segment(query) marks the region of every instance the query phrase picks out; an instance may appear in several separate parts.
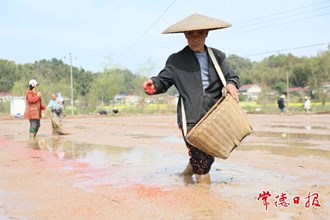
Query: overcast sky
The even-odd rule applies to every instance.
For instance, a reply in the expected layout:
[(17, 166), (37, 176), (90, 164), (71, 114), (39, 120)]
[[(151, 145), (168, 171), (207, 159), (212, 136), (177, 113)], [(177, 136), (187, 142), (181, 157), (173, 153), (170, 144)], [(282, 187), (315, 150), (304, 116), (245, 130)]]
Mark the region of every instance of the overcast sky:
[(151, 75), (157, 74), (164, 64), (169, 55), (182, 49), (187, 44), (183, 34), (172, 34), (162, 35), (161, 32), (171, 25), (195, 13), (209, 16), (224, 20), (232, 24), (230, 28), (210, 32), (206, 42), (207, 46), (216, 47), (228, 55), (233, 54), (255, 61), (259, 61), (273, 54), (281, 53), (286, 54), (291, 53), (297, 56), (314, 56), (318, 53), (326, 50), (330, 41), (330, 1), (314, 0), (1, 0), (0, 11), (0, 59), (10, 60), (20, 64), (31, 63), (41, 59), (62, 59), (65, 63), (70, 64), (70, 52), (72, 56), (72, 64), (94, 72), (101, 71), (106, 67), (120, 66), (136, 73), (142, 68), (152, 66), (156, 67)]

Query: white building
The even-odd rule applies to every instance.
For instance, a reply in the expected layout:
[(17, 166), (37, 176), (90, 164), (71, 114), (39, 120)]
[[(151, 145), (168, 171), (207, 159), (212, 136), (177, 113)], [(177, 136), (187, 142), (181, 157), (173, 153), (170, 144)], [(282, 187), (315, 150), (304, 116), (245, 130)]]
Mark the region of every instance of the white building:
[(242, 85), (239, 90), (240, 95), (241, 95), (245, 96), (246, 100), (258, 100), (259, 96), (261, 92), (261, 87), (258, 86), (254, 84), (248, 84), (246, 85)]
[(10, 97), (10, 114), (14, 116), (22, 116), (24, 115), (25, 107), (25, 97), (12, 97), (14, 96)]

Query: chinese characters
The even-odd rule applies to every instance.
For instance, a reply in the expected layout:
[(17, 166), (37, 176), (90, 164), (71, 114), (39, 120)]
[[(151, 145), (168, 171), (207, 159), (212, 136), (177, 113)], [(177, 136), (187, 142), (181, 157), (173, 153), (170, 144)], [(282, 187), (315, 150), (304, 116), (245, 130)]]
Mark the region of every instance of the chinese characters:
[[(288, 208), (292, 205), (300, 205), (302, 202), (305, 208), (316, 207), (321, 207), (321, 205), (319, 199), (319, 193), (315, 192), (314, 193), (308, 192), (307, 197), (295, 196), (292, 199), (288, 198), (287, 194), (285, 193), (281, 193), (277, 195), (274, 196), (274, 200), (273, 203), (276, 208), (281, 206), (282, 207)], [(270, 201), (272, 194), (268, 191), (262, 191), (259, 195), (257, 199), (261, 201), (263, 206), (265, 207), (265, 210), (268, 210), (270, 205), (272, 204)]]

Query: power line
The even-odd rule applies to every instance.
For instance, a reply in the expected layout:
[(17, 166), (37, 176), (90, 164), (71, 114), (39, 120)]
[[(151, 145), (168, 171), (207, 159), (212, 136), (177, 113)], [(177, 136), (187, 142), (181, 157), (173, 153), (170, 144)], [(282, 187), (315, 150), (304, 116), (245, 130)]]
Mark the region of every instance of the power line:
[[(284, 18), (300, 15), (309, 13), (313, 11), (320, 10), (330, 7), (330, 5), (327, 5), (324, 7), (313, 9), (299, 13), (291, 14), (284, 16), (276, 18), (266, 20), (251, 24), (236, 28), (238, 24), (238, 26), (244, 23), (251, 23), (251, 21), (260, 20), (266, 18), (272, 17), (290, 12), (295, 11), (302, 9), (309, 8), (312, 6), (314, 6), (330, 2), (329, 0), (326, 1), (323, 1), (318, 3), (307, 5), (289, 10), (284, 11), (266, 16), (261, 17), (250, 20), (249, 21), (241, 22), (231, 28), (225, 31), (231, 32), (235, 30), (238, 30), (259, 24), (266, 23), (271, 21), (275, 21), (280, 20)], [(278, 24), (275, 24), (271, 26), (263, 27), (259, 27), (252, 29), (233, 33), (229, 33), (224, 35), (223, 32), (219, 33), (219, 32), (214, 33), (213, 36), (221, 34), (224, 36), (239, 34), (248, 32), (253, 31), (260, 30), (277, 26), (284, 25), (310, 19), (313, 18), (323, 16), (330, 14), (330, 12), (326, 12), (328, 13), (325, 13), (308, 17), (305, 18), (288, 21), (283, 22)], [(150, 42), (146, 42), (142, 43), (145, 44), (149, 45), (153, 43), (152, 41), (148, 41)], [(162, 48), (163, 44), (164, 43), (160, 44), (156, 41), (155, 40), (155, 44), (159, 44)], [(175, 41), (177, 40), (173, 41), (171, 42), (177, 42)]]
[[(243, 31), (233, 33), (229, 33), (225, 35), (222, 35), (222, 37), (236, 35), (249, 32), (266, 29), (273, 28), (277, 26), (286, 25), (292, 23), (299, 22), (305, 20), (306, 20), (317, 17), (328, 15), (330, 14), (330, 12), (327, 13), (318, 15), (307, 17), (303, 19), (298, 19), (290, 21), (282, 22), (283, 23), (274, 24), (271, 26), (261, 27)], [(165, 45), (164, 41), (162, 44), (157, 43), (157, 41), (151, 42), (153, 41), (145, 42), (146, 43), (139, 45), (139, 47), (141, 47), (145, 48), (145, 49), (143, 50), (148, 50), (148, 48), (153, 48), (151, 49), (153, 50), (156, 48), (161, 48), (165, 46)], [(178, 41), (173, 41), (169, 40), (166, 45), (176, 44), (174, 43)], [(139, 51), (139, 48), (135, 48), (135, 49), (131, 51)], [(146, 48), (144, 44), (147, 44), (149, 47)], [(154, 44), (156, 45), (152, 47), (150, 45)], [(129, 48), (132, 49), (132, 48), (133, 47)]]
[[(246, 21), (238, 23), (230, 29), (224, 31), (232, 32), (232, 30), (237, 30), (248, 27), (263, 23), (267, 23), (267, 22), (279, 20), (285, 18), (303, 14), (310, 13), (310, 12), (330, 7), (330, 6), (326, 5), (325, 7), (321, 8), (312, 9), (304, 12), (283, 16), (278, 18), (268, 19), (268, 20), (250, 24), (243, 27), (235, 28), (235, 26), (239, 26), (245, 23), (250, 23), (253, 21), (257, 21), (262, 19), (274, 17), (274, 16), (281, 15), (291, 12), (316, 6), (324, 4), (330, 2), (329, 0), (320, 2), (311, 4), (296, 8), (275, 13), (269, 15), (256, 18)], [(154, 41), (142, 42), (137, 44), (145, 35), (161, 18), (174, 4), (177, 0), (174, 0), (163, 12), (150, 26), (150, 27), (145, 30), (126, 50), (122, 51), (123, 47), (115, 49), (111, 49), (111, 54), (120, 54), (116, 58), (117, 61), (125, 54), (130, 50), (133, 51), (138, 51), (140, 47), (144, 47), (144, 50), (148, 50), (148, 48), (145, 48), (145, 45), (156, 45), (152, 48), (158, 48), (167, 47), (163, 40), (160, 45), (159, 41)], [(280, 23), (265, 27), (258, 27), (251, 29), (247, 30), (243, 30), (233, 33), (225, 34), (221, 31), (222, 37), (235, 35), (253, 31), (261, 30), (271, 28), (282, 25), (286, 25), (292, 23), (299, 22), (305, 20), (330, 14), (330, 12), (326, 13), (299, 19), (293, 20)], [(177, 40), (169, 40), (166, 45), (172, 45), (176, 44)], [(214, 33), (213, 36), (215, 36), (221, 33)], [(132, 50), (132, 48), (138, 46), (136, 49)]]
[(313, 18), (329, 15), (330, 13), (330, 12), (328, 12), (326, 13), (317, 15), (308, 17), (302, 19), (290, 20), (292, 21), (287, 21), (280, 23), (274, 24), (270, 26), (256, 28), (243, 31), (232, 33), (226, 34), (228, 35), (222, 35), (225, 36), (229, 36), (233, 35), (240, 34), (248, 32), (260, 30), (272, 28), (278, 26), (285, 25), (302, 21), (307, 20)]
[[(234, 35), (238, 35), (243, 33), (272, 28), (283, 25), (287, 25), (292, 23), (301, 22), (305, 20), (312, 19), (318, 17), (325, 16), (330, 14), (330, 12), (326, 12), (322, 14), (312, 15), (308, 17), (293, 19), (287, 19), (287, 21), (283, 21), (284, 18), (286, 18), (309, 13), (329, 8), (330, 6), (325, 4), (329, 3), (330, 0), (324, 1), (307, 5), (289, 10), (282, 11), (265, 16), (260, 17), (256, 18), (246, 21), (238, 23), (233, 27), (220, 33), (215, 32), (212, 36), (216, 36), (217, 34), (221, 34), (222, 37)], [(145, 50), (155, 50), (155, 48), (164, 48), (173, 45), (180, 41), (176, 40), (178, 39), (173, 40), (161, 41), (157, 41), (140, 42), (141, 40), (146, 34), (176, 2), (176, 0), (174, 0), (163, 12), (133, 43), (125, 50), (121, 50), (125, 47), (119, 47), (116, 49), (112, 49), (112, 54), (117, 54), (116, 61), (117, 61), (125, 54), (129, 51), (133, 52), (138, 52), (142, 47), (144, 51)], [(316, 44), (297, 47), (286, 49), (275, 50), (269, 51), (248, 55), (249, 56), (254, 56), (276, 52), (289, 50), (293, 50), (300, 49), (328, 44), (329, 43), (319, 43), (321, 44)], [(271, 22), (274, 24), (269, 24), (266, 27), (265, 25), (253, 28), (250, 26), (255, 26), (264, 23), (269, 23)], [(249, 26), (251, 29), (246, 30)], [(300, 11), (305, 8), (307, 10)], [(242, 24), (248, 24), (243, 26)], [(231, 32), (235, 30), (237, 32)], [(278, 21), (277, 23), (273, 21)]]
[(279, 49), (275, 50), (267, 51), (259, 53), (252, 54), (248, 55), (244, 55), (243, 57), (249, 57), (261, 55), (273, 53), (286, 51), (290, 50), (294, 50), (306, 48), (320, 46), (326, 45), (330, 45), (330, 42), (326, 42), (328, 43), (323, 43), (308, 45), (297, 47), (283, 49)]
[(117, 57), (117, 60), (123, 55), (127, 53), (130, 49), (136, 45), (138, 41), (140, 41), (151, 28), (155, 25), (168, 10), (173, 6), (176, 1), (177, 0), (174, 0), (161, 14), (150, 26), (150, 27), (145, 30), (140, 37), (137, 38), (128, 48)]
[(271, 19), (260, 21), (260, 22), (245, 26), (244, 27), (244, 28), (247, 27), (256, 25), (269, 22), (279, 20), (285, 18), (291, 17), (304, 14), (318, 10), (320, 10), (330, 7), (330, 5), (326, 6), (321, 8), (313, 9), (306, 11), (298, 13), (287, 15)]
[(261, 20), (265, 18), (273, 17), (278, 15), (285, 14), (288, 12), (295, 11), (306, 8), (309, 8), (313, 6), (318, 5), (325, 3), (329, 3), (330, 1), (328, 0), (327, 1), (323, 1), (321, 2), (308, 5), (303, 6), (301, 7), (295, 8), (288, 10), (283, 11), (260, 17), (259, 17), (245, 21), (237, 23), (236, 25), (235, 23), (235, 26), (247, 23), (248, 23), (252, 22), (250, 21)]
[[(325, 16), (330, 14), (330, 11), (326, 13), (320, 14), (303, 18), (283, 22), (267, 26), (258, 27), (247, 30), (238, 31), (233, 33), (223, 34), (222, 32), (222, 37), (236, 35), (249, 32), (266, 29), (272, 28), (277, 26), (286, 25), (293, 23), (299, 22), (310, 19), (318, 17)], [(160, 41), (151, 41), (147, 42), (143, 42), (139, 44), (139, 47), (143, 47), (146, 45), (156, 44), (154, 45), (156, 46), (152, 48), (154, 49), (156, 47), (160, 48), (165, 47), (164, 43), (163, 41), (160, 45), (158, 42)], [(176, 40), (169, 40), (167, 44), (168, 45), (175, 44), (175, 42), (179, 42)], [(312, 10), (309, 10), (298, 14), (305, 14), (310, 12)], [(281, 19), (285, 17), (283, 16), (281, 18), (273, 19), (271, 20), (279, 20)], [(245, 28), (249, 26), (255, 25), (256, 24), (252, 24), (244, 27)], [(212, 35), (214, 36), (221, 33), (215, 33)], [(286, 17), (290, 17), (295, 15), (287, 15)], [(303, 8), (309, 7), (310, 6), (305, 6), (298, 9)], [(263, 21), (265, 22), (259, 22), (259, 24), (261, 23), (265, 23), (268, 21)], [(130, 47), (131, 50), (133, 46), (137, 46), (135, 44)], [(291, 9), (293, 10), (289, 10), (287, 11), (292, 11), (297, 9)], [(282, 14), (285, 12), (280, 12), (282, 13), (276, 13), (278, 14)], [(273, 16), (277, 14), (273, 14), (269, 16)], [(235, 30), (234, 29), (234, 28), (230, 30), (227, 31)], [(243, 27), (239, 28), (237, 29), (242, 29)], [(327, 7), (325, 8), (330, 7), (330, 6), (325, 6)], [(327, 1), (325, 2), (330, 2), (328, 1)], [(317, 5), (315, 4), (314, 4), (312, 5)], [(318, 10), (316, 9), (315, 9), (313, 10)], [(265, 17), (264, 17), (262, 18), (267, 18)]]

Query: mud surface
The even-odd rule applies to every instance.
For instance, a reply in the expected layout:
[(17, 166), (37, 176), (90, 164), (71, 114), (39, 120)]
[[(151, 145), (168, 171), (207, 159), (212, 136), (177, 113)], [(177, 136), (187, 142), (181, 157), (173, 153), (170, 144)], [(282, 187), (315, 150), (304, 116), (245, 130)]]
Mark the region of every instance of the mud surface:
[(330, 115), (248, 115), (254, 130), (232, 154), (227, 160), (216, 159), (210, 173), (212, 181), (209, 185), (196, 184), (193, 178), (184, 178), (178, 175), (184, 168), (188, 161), (187, 151), (176, 125), (176, 115), (140, 116), (119, 116), (74, 118), (66, 117), (63, 121), (63, 127), (71, 134), (64, 136), (53, 136), (50, 121), (46, 118), (42, 119), (37, 143), (28, 143), (28, 121), (21, 119), (0, 119), (0, 219), (178, 219), (328, 219), (330, 212)]

